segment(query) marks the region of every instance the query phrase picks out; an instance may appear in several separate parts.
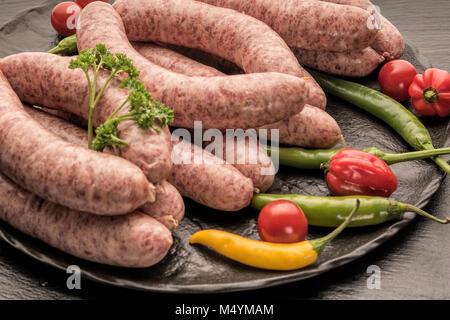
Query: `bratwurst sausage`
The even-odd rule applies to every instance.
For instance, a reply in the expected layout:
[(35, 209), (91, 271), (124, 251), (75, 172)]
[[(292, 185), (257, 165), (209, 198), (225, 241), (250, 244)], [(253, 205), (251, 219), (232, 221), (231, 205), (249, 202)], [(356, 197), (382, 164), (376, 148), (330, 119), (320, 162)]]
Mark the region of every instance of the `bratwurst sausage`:
[(141, 71), (140, 79), (146, 86), (155, 99), (164, 103), (174, 110), (174, 126), (192, 128), (195, 120), (202, 120), (204, 128), (246, 128), (273, 122), (280, 120), (301, 111), (308, 94), (307, 82), (303, 79), (280, 73), (263, 73), (247, 75), (237, 75), (230, 77), (190, 77), (170, 71), (150, 62), (133, 49), (126, 36), (123, 24), (119, 15), (109, 4), (101, 2), (92, 2), (83, 9), (80, 17), (81, 25), (77, 32), (77, 42), (79, 50), (95, 47), (99, 43), (104, 43), (108, 49), (114, 53), (125, 53), (133, 62), (137, 69)]
[[(309, 74), (302, 68), (282, 38), (266, 24), (254, 18), (230, 9), (217, 7), (195, 1), (177, 0), (156, 0), (152, 1), (142, 0), (117, 0), (113, 6), (122, 18), (125, 26), (126, 34), (131, 41), (153, 41), (167, 43), (196, 48), (222, 57), (235, 63), (247, 73), (276, 72), (288, 74), (298, 77), (307, 77), (310, 91), (310, 96), (306, 103), (323, 108), (326, 104), (326, 97), (322, 90)], [(102, 13), (101, 7), (108, 6), (99, 2), (93, 2), (90, 8), (86, 7), (81, 15), (83, 29), (86, 8), (97, 12), (96, 18), (101, 20), (103, 16), (109, 16), (106, 11)], [(105, 33), (110, 32), (110, 25), (101, 23), (89, 30), (93, 33), (104, 25)]]
[[(36, 53), (22, 53), (9, 56), (0, 60), (0, 68), (8, 79), (11, 85), (22, 101), (35, 105), (57, 108), (77, 115), (87, 120), (89, 113), (89, 97), (87, 80), (82, 70), (72, 70), (68, 69), (71, 57), (63, 57), (51, 54), (34, 52)], [(134, 122), (126, 121), (119, 124), (118, 131), (119, 137), (128, 142), (128, 146), (116, 148), (116, 154), (136, 164), (145, 174), (149, 181), (156, 184), (165, 179), (169, 174), (172, 164), (170, 160), (171, 147), (170, 140), (170, 133), (166, 125), (159, 133), (152, 129), (142, 130)], [(105, 90), (95, 109), (94, 116), (94, 126), (98, 126), (105, 122), (115, 109), (123, 103), (128, 97), (127, 90), (118, 88), (118, 80), (113, 79), (112, 83)], [(107, 78), (107, 74), (100, 72), (97, 81), (97, 87), (99, 91)], [(122, 113), (127, 113), (128, 107), (124, 106)]]
[(76, 257), (95, 262), (114, 266), (142, 268), (152, 266), (164, 258), (173, 242), (171, 234), (164, 226), (149, 216), (136, 212), (114, 217), (98, 216), (70, 209), (42, 199), (16, 185), (0, 172), (0, 218), (15, 228), (50, 245)]
[[(379, 14), (380, 21), (379, 30), (376, 37), (371, 46), (374, 49), (388, 61), (400, 58), (403, 54), (405, 50), (405, 43), (403, 37), (397, 28), (387, 19), (383, 16)], [(370, 0), (320, 0), (323, 1), (343, 5), (348, 5), (358, 7), (368, 11), (371, 10), (373, 15), (369, 21), (369, 24), (375, 25), (375, 8)]]
[(343, 7), (333, 4), (301, 0), (285, 0), (281, 1), (265, 0), (199, 0), (199, 1), (220, 7), (233, 9), (253, 17), (266, 23), (282, 37), (289, 46), (313, 50), (344, 51), (361, 49), (370, 45), (376, 37), (377, 30), (367, 28), (367, 22), (370, 16), (368, 12), (359, 8), (348, 6)]
[(173, 155), (174, 166), (171, 175), (168, 180), (171, 183), (179, 190), (181, 194), (199, 203), (214, 209), (225, 211), (237, 211), (249, 205), (253, 195), (254, 187), (252, 181), (248, 178), (242, 175), (236, 168), (198, 146), (185, 141), (185, 140), (174, 142)]
[(298, 48), (292, 48), (292, 50), (301, 64), (309, 67), (333, 74), (351, 77), (365, 77), (374, 71), (385, 59), (382, 55), (379, 54), (373, 49), (369, 47), (362, 50), (358, 50), (346, 52), (316, 51), (312, 51)]
[[(47, 200), (66, 206), (73, 209), (103, 215), (115, 215), (128, 213), (138, 208), (148, 201), (153, 202), (155, 197), (154, 187), (147, 180), (144, 174), (138, 167), (123, 159), (111, 155), (98, 153), (72, 144), (62, 140), (35, 121), (25, 111), (21, 102), (0, 70), (0, 167), (3, 173), (20, 186)], [(36, 76), (32, 73), (30, 77)]]
[[(339, 126), (333, 118), (327, 113), (320, 109), (305, 104), (303, 111), (293, 116), (270, 125), (261, 127), (260, 129), (279, 129), (279, 141), (284, 144), (288, 144), (305, 147), (314, 148), (328, 148), (333, 146), (340, 140), (341, 132)], [(235, 160), (232, 164), (247, 177), (251, 178), (255, 187), (262, 192), (268, 189), (273, 182), (273, 175), (261, 175), (261, 168), (269, 169), (272, 164), (264, 149), (260, 145), (255, 146), (246, 140), (244, 144), (236, 143), (231, 144), (234, 148), (236, 153), (233, 157), (241, 163), (239, 165)], [(194, 73), (203, 70), (203, 64), (199, 63), (194, 64), (190, 63), (191, 59), (184, 57), (176, 60), (180, 69), (184, 72)], [(341, 57), (343, 61), (342, 66), (346, 72), (351, 73), (356, 76), (365, 66), (359, 65), (360, 68), (350, 68), (351, 62), (345, 59), (345, 53), (335, 53), (337, 57)], [(140, 43), (140, 48), (145, 51), (152, 51), (153, 45), (148, 43)], [(170, 66), (172, 49), (164, 48), (168, 54), (165, 58), (166, 63)], [(251, 164), (249, 162), (250, 156), (257, 156), (257, 163)], [(379, 58), (381, 57), (372, 49), (368, 49), (370, 55), (372, 54)], [(208, 61), (218, 60), (209, 54)], [(226, 155), (226, 143), (223, 143), (224, 148), (222, 154)]]
[(142, 42), (133, 42), (132, 45), (135, 50), (149, 61), (171, 71), (191, 76), (210, 77), (219, 76), (223, 76), (223, 74), (217, 70), (200, 63), (174, 51), (152, 43)]
[[(169, 230), (173, 231), (184, 216), (184, 203), (178, 191), (166, 181), (162, 181), (156, 188), (156, 201), (152, 203), (148, 202), (139, 209), (142, 212), (151, 216), (166, 226)], [(64, 140), (69, 142), (86, 148), (88, 142), (87, 131), (75, 125), (57, 117), (38, 110), (36, 108), (24, 106), (25, 110), (31, 117), (53, 133)], [(64, 113), (63, 116), (68, 117), (69, 113)], [(109, 153), (109, 150), (104, 151)]]
[[(328, 148), (334, 146), (340, 139), (341, 135), (341, 131), (336, 121), (327, 113), (320, 109), (306, 104), (302, 112), (288, 118), (259, 129), (279, 129), (279, 141), (284, 144), (288, 144), (305, 147), (314, 148)], [(270, 169), (271, 161), (262, 147), (249, 144), (247, 139), (244, 144), (236, 143), (231, 144), (236, 151), (235, 160), (239, 160), (240, 165), (235, 162), (231, 163), (246, 176), (252, 179), (255, 188), (263, 192), (269, 188), (273, 182), (273, 175), (261, 175), (261, 169), (264, 168)], [(194, 73), (203, 70), (203, 64), (199, 63), (194, 64), (190, 63), (191, 59), (184, 57), (176, 60), (179, 65), (179, 69), (185, 72)], [(341, 57), (342, 65), (346, 72), (351, 73), (355, 75), (366, 67), (359, 64), (360, 69), (351, 67), (351, 61), (345, 58), (345, 53), (335, 53), (336, 57)], [(145, 51), (152, 51), (153, 45), (149, 43), (140, 43), (140, 48)], [(165, 52), (170, 53), (165, 58), (166, 63), (170, 66), (172, 49), (165, 48)], [(218, 60), (223, 58), (216, 57), (207, 53), (208, 57), (204, 56), (209, 62)], [(258, 160), (253, 164), (249, 163), (250, 156), (257, 156)], [(372, 49), (367, 49), (374, 55), (379, 58), (381, 57)], [(223, 143), (224, 148), (222, 154), (226, 155), (226, 143)], [(324, 65), (328, 62), (323, 61)]]

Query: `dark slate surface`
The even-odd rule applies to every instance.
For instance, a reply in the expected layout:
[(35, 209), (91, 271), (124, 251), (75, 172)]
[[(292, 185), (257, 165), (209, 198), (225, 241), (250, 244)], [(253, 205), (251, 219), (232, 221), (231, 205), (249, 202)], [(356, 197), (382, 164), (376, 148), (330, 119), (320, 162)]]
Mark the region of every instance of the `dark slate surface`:
[[(315, 278), (273, 288), (243, 293), (223, 294), (212, 297), (221, 299), (282, 297), (289, 299), (307, 298), (320, 299), (352, 298), (361, 299), (380, 298), (384, 299), (423, 298), (450, 298), (450, 282), (448, 274), (450, 267), (450, 258), (448, 245), (450, 238), (448, 228), (422, 219), (416, 219), (399, 234), (378, 249), (353, 263)], [(163, 294), (146, 294), (113, 288), (83, 280), (83, 290), (74, 292), (67, 290), (65, 285), (66, 275), (31, 259), (1, 241), (0, 246), (0, 298), (37, 299), (121, 298), (162, 299), (187, 299), (192, 296), (175, 296)], [(378, 1), (383, 13), (394, 22), (406, 37), (410, 39), (432, 63), (436, 67), (450, 69), (450, 63), (448, 59), (450, 40), (447, 30), (450, 25), (447, 15), (450, 8), (450, 3), (446, 0), (438, 0), (427, 6), (418, 1)], [(0, 2), (0, 25), (12, 19), (17, 13), (34, 5), (49, 1), (29, 1), (5, 0)], [(449, 184), (447, 178), (426, 209), (439, 216), (449, 215), (448, 204)], [(382, 269), (381, 290), (368, 290), (366, 284), (367, 275), (366, 270), (369, 265), (377, 265)], [(421, 195), (403, 190), (401, 196), (412, 200)], [(420, 175), (412, 183), (420, 184), (428, 178)], [(38, 30), (31, 28), (37, 32), (49, 32), (45, 28)], [(40, 12), (30, 12), (38, 17)], [(396, 146), (385, 145), (385, 149)], [(197, 300), (198, 295), (191, 298)]]

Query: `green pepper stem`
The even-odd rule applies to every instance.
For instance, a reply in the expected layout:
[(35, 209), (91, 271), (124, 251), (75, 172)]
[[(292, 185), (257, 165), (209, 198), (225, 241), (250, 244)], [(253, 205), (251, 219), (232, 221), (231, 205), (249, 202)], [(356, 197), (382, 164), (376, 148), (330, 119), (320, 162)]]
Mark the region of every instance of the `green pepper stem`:
[(48, 51), (48, 53), (56, 54), (60, 54), (71, 55), (76, 53), (77, 51), (76, 35), (74, 34), (63, 39), (53, 48)]
[(356, 198), (356, 205), (355, 207), (340, 226), (339, 226), (333, 231), (326, 236), (318, 239), (311, 240), (310, 242), (313, 248), (317, 253), (318, 254), (320, 254), (328, 243), (341, 233), (348, 225), (355, 214), (358, 210), (360, 206), (360, 200)]
[(403, 207), (405, 211), (410, 211), (422, 216), (430, 219), (443, 224), (446, 224), (450, 222), (450, 218), (448, 217), (447, 217), (444, 219), (440, 219), (428, 213), (421, 209), (409, 204), (401, 204)]
[(434, 159), (433, 157), (433, 161), (447, 173), (450, 174), (450, 166), (443, 158), (439, 157), (435, 157)]
[(411, 152), (395, 154), (387, 153), (382, 152), (374, 154), (378, 156), (383, 160), (389, 165), (401, 162), (417, 160), (435, 157), (435, 156), (442, 155), (450, 154), (450, 148), (442, 148), (438, 149), (426, 150)]

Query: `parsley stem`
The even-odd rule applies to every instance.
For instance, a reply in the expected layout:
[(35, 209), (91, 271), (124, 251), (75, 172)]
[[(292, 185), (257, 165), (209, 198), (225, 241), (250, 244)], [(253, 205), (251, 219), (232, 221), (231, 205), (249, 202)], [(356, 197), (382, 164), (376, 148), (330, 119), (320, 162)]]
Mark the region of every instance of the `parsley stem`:
[(112, 119), (126, 104), (127, 103), (129, 102), (130, 98), (128, 97), (116, 110), (112, 113), (111, 114), (108, 118), (107, 121)]

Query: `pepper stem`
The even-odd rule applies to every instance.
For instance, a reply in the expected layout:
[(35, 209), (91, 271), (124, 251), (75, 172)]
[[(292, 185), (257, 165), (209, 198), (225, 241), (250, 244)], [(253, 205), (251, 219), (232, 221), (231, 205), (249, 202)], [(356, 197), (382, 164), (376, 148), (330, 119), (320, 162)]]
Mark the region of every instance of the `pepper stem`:
[[(450, 148), (442, 148), (438, 149), (426, 150), (411, 152), (395, 154), (385, 153), (381, 151), (374, 153), (376, 155), (386, 162), (389, 165), (401, 162), (417, 160), (434, 157), (439, 155), (443, 155), (450, 154)], [(372, 153), (374, 152), (369, 152)]]
[(311, 240), (310, 242), (313, 248), (317, 253), (318, 255), (322, 252), (326, 245), (343, 231), (348, 225), (355, 214), (358, 210), (360, 206), (360, 200), (356, 198), (356, 205), (354, 209), (352, 211), (347, 217), (341, 225), (337, 227), (334, 231), (330, 233), (326, 236), (318, 239)]
[(427, 87), (429, 88), (424, 89), (423, 94), (423, 100), (428, 103), (432, 104), (438, 101), (439, 99), (439, 93), (436, 89), (432, 87)]
[(450, 222), (450, 218), (448, 217), (447, 217), (444, 219), (440, 219), (428, 213), (421, 209), (409, 204), (402, 204), (405, 211), (410, 211), (422, 216), (430, 219), (443, 224), (446, 224)]

